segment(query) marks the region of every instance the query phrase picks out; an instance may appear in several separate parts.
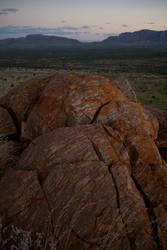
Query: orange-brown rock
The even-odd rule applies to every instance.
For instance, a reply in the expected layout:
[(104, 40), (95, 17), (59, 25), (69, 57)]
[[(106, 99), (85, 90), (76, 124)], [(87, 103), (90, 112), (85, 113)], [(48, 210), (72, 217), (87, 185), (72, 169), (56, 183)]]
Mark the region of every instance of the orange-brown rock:
[[(167, 166), (160, 154), (156, 143), (159, 127), (157, 119), (139, 103), (130, 101), (117, 86), (106, 79), (101, 77), (72, 73), (57, 73), (49, 77), (21, 85), (0, 100), (1, 105), (8, 111), (15, 125), (17, 134), (15, 141), (11, 138), (10, 143), (17, 143), (20, 147), (15, 164), (11, 166), (4, 162), (6, 169), (0, 181), (0, 225), (1, 229), (0, 238), (0, 249), (77, 249), (146, 250), (167, 250)], [(0, 134), (3, 133), (3, 125), (0, 129)], [(0, 119), (4, 120), (0, 112)], [(21, 99), (22, 94), (26, 99)]]
[(167, 127), (167, 111), (158, 109), (153, 107), (144, 107), (155, 117), (156, 117), (159, 123), (159, 126), (160, 130), (166, 129)]
[(121, 76), (117, 78), (114, 82), (115, 85), (116, 83), (116, 85), (123, 93), (129, 100), (133, 102), (137, 102), (137, 100), (136, 95), (131, 86), (126, 78), (123, 77), (125, 76)]
[(21, 121), (26, 121), (27, 118), (31, 109), (38, 99), (43, 89), (49, 80), (50, 80), (51, 76), (43, 78), (38, 78), (28, 82), (20, 84), (19, 86), (11, 90), (6, 96), (1, 98), (0, 101), (0, 106), (2, 106), (10, 112), (18, 123), (20, 124)]
[[(22, 239), (24, 232), (33, 231), (31, 237), (37, 237), (35, 233), (40, 231), (41, 235), (41, 242), (45, 241), (41, 234), (44, 233), (46, 238), (48, 228), (49, 237), (53, 237), (53, 241), (56, 248), (83, 249), (97, 248), (110, 249), (130, 249), (134, 246), (149, 249), (156, 249), (156, 243), (154, 240), (152, 232), (152, 225), (150, 221), (146, 206), (129, 173), (128, 165), (129, 159), (121, 137), (109, 127), (88, 125), (78, 127), (57, 129), (50, 133), (41, 136), (34, 140), (24, 152), (21, 157), (19, 162), (17, 171), (9, 170), (1, 182), (0, 188), (8, 190), (0, 198), (0, 203), (4, 205), (0, 209), (1, 214), (5, 211), (4, 215), (0, 220), (8, 221), (8, 225), (2, 236), (6, 237), (6, 231), (14, 235), (13, 246), (18, 246), (15, 230)], [(27, 248), (32, 246), (27, 241)], [(142, 227), (143, 230), (142, 235), (140, 230)], [(15, 181), (10, 181), (12, 177)], [(24, 227), (20, 226), (23, 222)], [(14, 223), (14, 229), (11, 227)], [(110, 136), (106, 131), (110, 132)], [(38, 246), (34, 245), (34, 249)]]
[(158, 147), (160, 152), (163, 159), (167, 162), (167, 111), (157, 109), (157, 108), (150, 107), (146, 107), (147, 110), (158, 120), (159, 124), (158, 137), (156, 141), (156, 143)]
[(17, 133), (16, 128), (11, 116), (10, 115), (7, 110), (1, 107), (0, 108), (0, 140), (4, 139), (6, 137), (14, 135)]
[(16, 156), (19, 149), (19, 146), (17, 142), (16, 143), (17, 135), (17, 131), (16, 127), (12, 118), (6, 109), (0, 107), (0, 179), (3, 174), (4, 174), (5, 170), (8, 166), (12, 166), (15, 165), (16, 161)]
[(108, 104), (113, 98), (116, 103), (119, 100), (124, 100), (126, 99), (120, 90), (116, 86), (111, 84), (109, 80), (105, 79), (104, 77), (100, 77), (74, 73), (68, 74), (58, 74), (50, 80), (37, 102), (34, 106), (27, 120), (27, 128), (33, 138), (44, 133), (49, 132), (58, 127), (70, 126), (74, 126), (78, 124), (86, 124), (93, 123), (99, 110), (103, 106)]

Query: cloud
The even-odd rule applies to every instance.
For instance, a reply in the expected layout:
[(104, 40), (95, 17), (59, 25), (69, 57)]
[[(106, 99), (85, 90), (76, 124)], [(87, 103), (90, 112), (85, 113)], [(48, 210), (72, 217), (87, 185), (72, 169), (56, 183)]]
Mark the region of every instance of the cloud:
[(85, 29), (90, 29), (91, 27), (87, 25), (84, 25), (80, 28)]
[(87, 34), (89, 34), (89, 32), (77, 32), (79, 31), (75, 32), (76, 35)]
[(124, 24), (120, 26), (124, 27), (128, 27), (128, 25)]
[(6, 15), (13, 12), (14, 13), (18, 12), (19, 10), (20, 9), (10, 8), (5, 8), (0, 10), (0, 15)]
[(3, 12), (18, 12), (19, 10), (20, 9), (12, 8), (5, 8), (0, 10)]
[(69, 26), (66, 26), (62, 27), (62, 29), (67, 30), (79, 30), (79, 28), (77, 27)]
[(152, 25), (156, 23), (153, 22), (147, 22), (146, 24)]
[(6, 12), (0, 11), (0, 15), (5, 15), (9, 13)]
[(32, 34), (42, 34), (47, 35), (62, 36), (66, 36), (85, 35), (89, 33), (87, 31), (83, 31), (81, 30), (83, 29), (74, 27), (68, 26), (52, 28), (40, 27), (22, 26), (0, 26), (0, 39), (10, 38), (14, 38), (26, 36)]

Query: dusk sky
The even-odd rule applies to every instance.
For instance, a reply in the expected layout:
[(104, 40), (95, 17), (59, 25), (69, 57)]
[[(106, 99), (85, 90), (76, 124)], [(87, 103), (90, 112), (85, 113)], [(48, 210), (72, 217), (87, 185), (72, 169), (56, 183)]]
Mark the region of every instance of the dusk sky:
[(123, 32), (132, 31), (136, 31), (141, 29), (162, 30), (167, 30), (167, 0), (26, 0), (0, 0), (0, 39), (12, 37), (18, 37), (30, 34), (45, 34), (69, 37), (70, 38), (76, 38), (82, 41), (102, 40), (111, 35), (115, 35)]

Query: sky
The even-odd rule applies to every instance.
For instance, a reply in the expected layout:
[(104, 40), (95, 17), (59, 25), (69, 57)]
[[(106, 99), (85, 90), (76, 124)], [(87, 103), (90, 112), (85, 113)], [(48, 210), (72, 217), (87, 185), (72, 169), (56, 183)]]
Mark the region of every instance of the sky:
[(0, 0), (0, 39), (25, 36), (29, 34), (42, 34), (62, 36), (77, 39), (81, 41), (97, 41), (102, 40), (112, 35), (117, 35), (124, 32), (131, 32), (143, 29), (160, 30), (167, 30), (167, 0)]

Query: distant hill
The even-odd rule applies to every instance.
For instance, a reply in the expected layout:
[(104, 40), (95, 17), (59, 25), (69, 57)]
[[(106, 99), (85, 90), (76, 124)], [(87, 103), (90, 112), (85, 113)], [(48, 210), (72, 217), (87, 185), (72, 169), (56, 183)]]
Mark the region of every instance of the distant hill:
[(34, 35), (29, 35), (25, 37), (17, 38), (12, 38), (0, 40), (0, 47), (4, 47), (8, 46), (13, 47), (18, 46), (16, 47), (29, 46), (57, 46), (76, 45), (81, 43), (78, 40), (66, 38), (64, 37), (54, 36), (50, 36), (39, 34), (32, 34)]
[(121, 33), (120, 35), (116, 36), (111, 36), (101, 42), (101, 43), (105, 44), (122, 43), (136, 43), (143, 42), (147, 43), (167, 42), (167, 30), (165, 31), (154, 31), (145, 29), (140, 31)]

